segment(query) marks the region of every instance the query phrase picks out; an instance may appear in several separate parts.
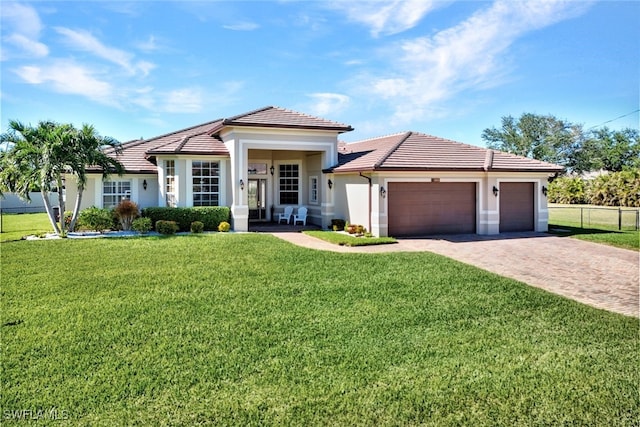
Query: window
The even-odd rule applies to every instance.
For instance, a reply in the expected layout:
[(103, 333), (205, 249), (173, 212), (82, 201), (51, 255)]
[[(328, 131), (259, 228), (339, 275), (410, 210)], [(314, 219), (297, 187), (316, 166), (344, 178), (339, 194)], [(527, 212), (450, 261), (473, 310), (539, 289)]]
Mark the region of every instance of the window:
[(318, 202), (318, 177), (316, 176), (313, 176), (309, 177), (309, 203), (313, 204), (317, 204)]
[(267, 173), (267, 164), (265, 163), (249, 163), (248, 172), (249, 175), (266, 175)]
[(279, 197), (281, 205), (298, 205), (299, 181), (299, 165), (295, 164), (281, 164), (279, 167)]
[(166, 207), (176, 207), (177, 201), (175, 195), (175, 160), (165, 160), (165, 183)]
[(193, 202), (193, 206), (219, 206), (219, 162), (197, 161), (192, 161), (192, 168)]
[(130, 200), (131, 194), (131, 181), (105, 181), (103, 184), (103, 208), (107, 208), (110, 209), (115, 207), (123, 200)]

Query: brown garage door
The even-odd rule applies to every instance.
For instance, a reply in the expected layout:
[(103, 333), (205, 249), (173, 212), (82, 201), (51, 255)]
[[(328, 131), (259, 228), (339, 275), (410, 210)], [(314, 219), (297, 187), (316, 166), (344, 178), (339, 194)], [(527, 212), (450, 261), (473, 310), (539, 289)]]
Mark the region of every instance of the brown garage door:
[(500, 232), (524, 231), (534, 231), (534, 183), (508, 182), (502, 182), (499, 187), (500, 219)]
[(476, 233), (476, 184), (467, 182), (462, 183), (391, 182), (388, 189), (389, 223), (389, 236), (416, 236), (434, 234), (455, 234)]

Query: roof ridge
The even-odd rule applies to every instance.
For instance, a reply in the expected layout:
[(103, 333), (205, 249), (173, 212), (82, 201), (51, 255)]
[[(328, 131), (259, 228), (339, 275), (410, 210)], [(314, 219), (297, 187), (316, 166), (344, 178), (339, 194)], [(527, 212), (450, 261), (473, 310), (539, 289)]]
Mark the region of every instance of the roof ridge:
[[(389, 157), (393, 152), (397, 150), (399, 146), (403, 144), (412, 134), (413, 136), (413, 132), (409, 131), (406, 131), (404, 137), (400, 139), (397, 143), (393, 144), (393, 146), (376, 161), (373, 166), (373, 169), (376, 169), (382, 165)], [(397, 134), (400, 135), (402, 134)]]
[(486, 172), (487, 170), (487, 172), (492, 168), (493, 164), (494, 153), (493, 149), (488, 148), (486, 151), (485, 159), (483, 167)]
[(349, 142), (344, 141), (340, 141), (338, 142), (343, 142), (348, 145), (351, 144), (357, 144), (376, 140), (400, 135), (407, 133), (407, 131), (402, 131), (400, 132), (399, 132), (387, 134), (380, 136), (372, 137), (361, 140)]
[(485, 151), (489, 149), (485, 147), (481, 147), (471, 144), (458, 141), (447, 138), (437, 136), (420, 132), (413, 132), (414, 134), (419, 135), (425, 136), (438, 139), (444, 141), (450, 142), (456, 144), (466, 146), (475, 149), (480, 150), (484, 152)]
[(270, 105), (247, 112), (243, 113), (230, 117), (222, 119), (222, 125), (227, 124), (236, 120), (240, 118), (254, 114), (272, 109), (277, 108), (277, 107)]
[(219, 122), (224, 119), (218, 119), (211, 121), (200, 124), (195, 125), (185, 128), (164, 134), (160, 135), (147, 139), (140, 140), (140, 141), (144, 141), (146, 142), (170, 136), (182, 132), (197, 128), (198, 127), (204, 126), (218, 122)]

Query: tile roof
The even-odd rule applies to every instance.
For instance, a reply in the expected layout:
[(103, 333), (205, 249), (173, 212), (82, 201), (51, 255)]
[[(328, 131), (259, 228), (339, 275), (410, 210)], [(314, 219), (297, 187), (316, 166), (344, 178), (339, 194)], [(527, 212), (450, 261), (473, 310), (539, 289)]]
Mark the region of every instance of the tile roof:
[(384, 170), (421, 171), (431, 170), (438, 171), (501, 171), (556, 172), (563, 170), (560, 166), (528, 158), (466, 144), (425, 134), (414, 132), (405, 132), (397, 134), (347, 144), (339, 143), (339, 164), (330, 170), (334, 172), (346, 172)]
[[(222, 122), (222, 118), (214, 121), (198, 125), (145, 140), (138, 140), (122, 143), (120, 152), (116, 153), (114, 149), (109, 149), (105, 152), (120, 161), (127, 172), (140, 173), (156, 173), (157, 169), (153, 156), (159, 154), (173, 154), (182, 153), (189, 154), (228, 155), (226, 148), (218, 138), (209, 136), (210, 131)], [(88, 168), (89, 172), (98, 172), (100, 169)]]
[(274, 106), (268, 106), (263, 108), (225, 119), (220, 126), (241, 126), (264, 127), (291, 128), (330, 130), (341, 132), (345, 132), (353, 130), (351, 126), (325, 119)]

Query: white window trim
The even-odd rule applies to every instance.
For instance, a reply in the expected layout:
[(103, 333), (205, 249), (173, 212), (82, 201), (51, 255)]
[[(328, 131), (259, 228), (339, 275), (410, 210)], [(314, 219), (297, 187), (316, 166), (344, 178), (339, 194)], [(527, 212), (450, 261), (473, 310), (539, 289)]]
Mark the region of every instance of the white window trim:
[(192, 159), (187, 162), (188, 164), (188, 195), (191, 205), (191, 206), (195, 206), (194, 194), (196, 194), (193, 190), (193, 163), (196, 162), (217, 163), (218, 175), (217, 173), (218, 185), (218, 192), (204, 193), (200, 194), (218, 194), (218, 204), (215, 206), (223, 206), (222, 198), (223, 194), (222, 190), (223, 184), (222, 173), (223, 175), (222, 166), (222, 161), (218, 159)]
[(281, 161), (276, 163), (275, 179), (276, 199), (274, 204), (279, 207), (287, 206), (291, 204), (284, 204), (284, 205), (280, 203), (280, 165), (298, 165), (298, 202), (295, 206), (300, 206), (303, 193), (301, 184), (302, 176), (303, 178), (302, 162), (298, 160), (288, 160), (286, 161)]
[[(313, 175), (315, 176), (309, 176), (309, 194), (308, 198), (309, 204), (317, 205), (319, 201), (319, 181), (318, 176)], [(315, 190), (314, 187), (314, 180), (315, 182)], [(315, 193), (315, 199), (314, 196), (314, 191)]]
[(132, 195), (133, 183), (131, 179), (113, 179), (109, 180), (101, 181), (101, 192), (100, 190), (101, 198), (100, 205), (103, 208), (107, 208), (111, 209), (116, 207), (117, 205), (110, 207), (105, 207), (105, 196), (107, 195), (104, 190), (105, 184), (110, 183), (116, 183), (116, 187), (120, 187), (117, 185), (125, 182), (129, 184), (129, 188), (128, 192), (121, 193), (115, 192), (117, 193), (109, 193), (109, 196), (118, 195), (122, 196), (122, 195), (126, 197), (128, 194), (128, 200), (132, 200)]

